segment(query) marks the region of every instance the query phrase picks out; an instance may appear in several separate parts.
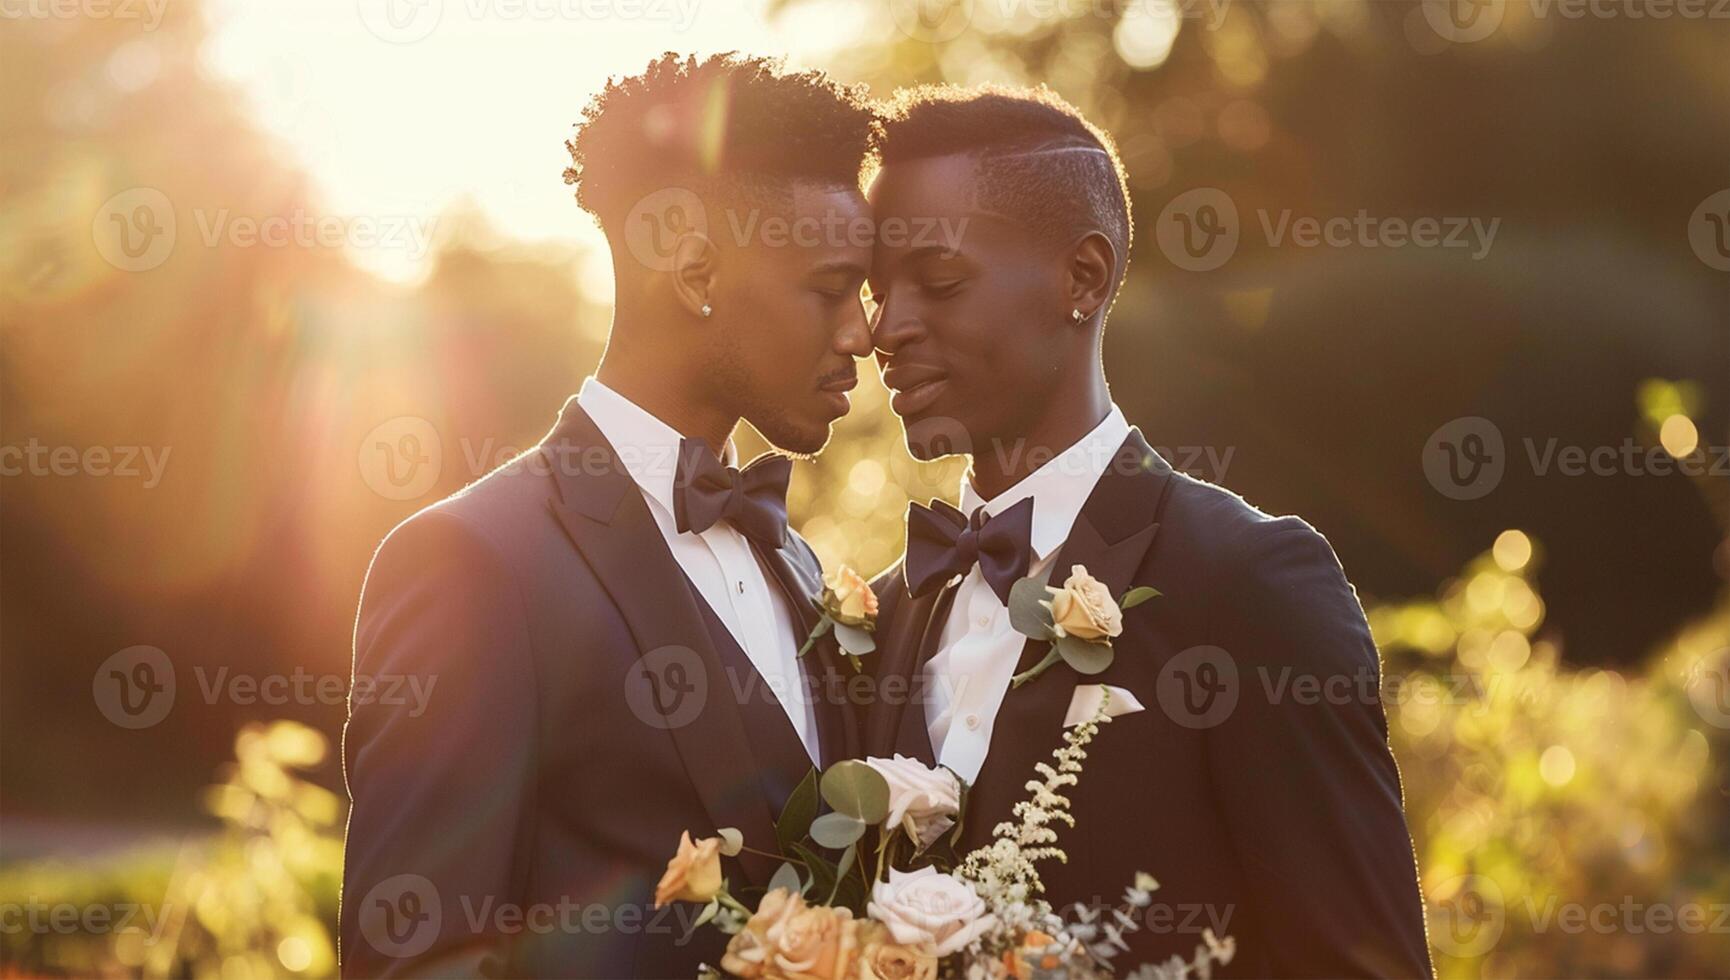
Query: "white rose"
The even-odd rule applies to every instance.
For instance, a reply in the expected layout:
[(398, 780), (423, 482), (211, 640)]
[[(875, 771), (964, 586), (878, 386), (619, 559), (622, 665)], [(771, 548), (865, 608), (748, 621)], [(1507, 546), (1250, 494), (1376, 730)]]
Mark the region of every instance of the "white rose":
[(864, 762), (886, 779), (890, 790), (889, 812), (885, 822), (886, 827), (901, 826), (921, 849), (929, 846), (953, 825), (959, 812), (961, 787), (957, 778), (949, 769), (928, 767), (918, 760), (897, 754), (891, 759), (869, 757)]
[(928, 866), (909, 873), (890, 869), (889, 880), (875, 884), (867, 910), (868, 915), (888, 928), (898, 944), (918, 947), (940, 957), (953, 954), (996, 925), (995, 917), (987, 913), (985, 903), (969, 884)]

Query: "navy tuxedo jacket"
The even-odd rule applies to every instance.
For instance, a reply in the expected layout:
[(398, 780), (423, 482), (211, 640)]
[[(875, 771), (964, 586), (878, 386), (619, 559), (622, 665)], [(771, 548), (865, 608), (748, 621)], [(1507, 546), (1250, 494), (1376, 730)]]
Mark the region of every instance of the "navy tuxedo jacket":
[[(536, 450), (399, 525), (378, 548), (365, 584), (355, 634), (355, 674), (388, 690), (390, 677), (437, 678), (421, 714), (385, 698), (353, 699), (343, 744), (350, 798), (341, 915), (341, 956), (344, 975), (692, 977), (698, 962), (716, 963), (726, 936), (706, 927), (686, 936), (694, 904), (651, 909), (653, 889), (684, 830), (699, 838), (735, 826), (756, 846), (773, 849), (773, 819), (784, 801), (765, 791), (765, 773), (796, 780), (810, 765), (777, 701), (711, 614), (674, 559), (636, 485), (574, 398)], [(822, 573), (808, 545), (790, 532), (780, 548), (758, 553), (795, 610), (796, 629), (812, 627)], [(857, 732), (845, 701), (818, 699), (816, 714), (825, 762), (858, 754)], [(736, 895), (766, 884), (775, 864), (747, 853), (722, 863)], [(803, 659), (808, 680), (835, 677), (833, 653), (822, 650)]]
[[(1078, 825), (1057, 830), (1069, 862), (1040, 866), (1048, 897), (1056, 907), (1078, 902), (1115, 906), (1139, 869), (1161, 883), (1120, 966), (1192, 956), (1204, 926), (1235, 937), (1238, 955), (1225, 975), (1259, 977), (1429, 977), (1431, 973), (1415, 860), (1379, 693), (1379, 658), (1358, 600), (1325, 538), (1298, 518), (1271, 518), (1227, 491), (1176, 473), (1134, 429), (1087, 501), (1052, 570), (1057, 585), (1080, 563), (1119, 596), (1130, 586), (1153, 586), (1164, 594), (1126, 611), (1112, 664), (1101, 674), (1083, 677), (1061, 662), (1004, 698), (986, 760), (967, 803), (962, 851), (986, 842), (1060, 743), (1065, 715), (1077, 683), (1101, 683), (1126, 688), (1146, 709), (1104, 723), (1089, 749), (1078, 786), (1067, 792)], [(897, 751), (932, 761), (918, 672), (939, 644), (953, 588), (910, 599), (899, 563), (879, 579), (878, 689), (914, 692), (912, 697), (879, 698), (866, 719), (866, 749), (875, 756)], [(1017, 668), (1023, 671), (1043, 659), (1049, 645), (1028, 640)]]

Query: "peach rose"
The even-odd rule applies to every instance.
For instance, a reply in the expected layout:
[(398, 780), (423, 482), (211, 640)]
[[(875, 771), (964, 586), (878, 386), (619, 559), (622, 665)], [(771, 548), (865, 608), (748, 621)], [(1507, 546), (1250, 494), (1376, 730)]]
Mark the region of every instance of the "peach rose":
[(935, 980), (938, 968), (937, 958), (927, 951), (897, 943), (886, 928), (876, 923), (861, 923), (861, 949), (858, 967), (858, 980)]
[(693, 842), (687, 830), (682, 833), (677, 853), (669, 861), (666, 869), (656, 888), (654, 904), (657, 908), (676, 900), (707, 902), (714, 898), (722, 886), (719, 846), (720, 838), (706, 838)]
[(844, 980), (849, 977), (858, 949), (858, 924), (853, 918), (851, 910), (844, 907), (808, 906), (781, 919), (768, 930), (767, 936), (774, 948), (767, 976), (780, 980)]
[(1083, 565), (1075, 565), (1061, 589), (1046, 586), (1051, 598), (1042, 602), (1052, 613), (1056, 635), (1060, 636), (1071, 635), (1087, 641), (1107, 640), (1122, 633), (1122, 611), (1105, 585), (1090, 575)]
[(823, 606), (834, 620), (849, 626), (862, 627), (873, 625), (878, 612), (878, 600), (866, 580), (849, 566), (843, 565), (825, 577), (826, 593)]
[(779, 929), (784, 920), (806, 909), (802, 895), (784, 888), (777, 888), (767, 893), (760, 902), (757, 909), (738, 933), (733, 936), (720, 962), (721, 967), (728, 975), (748, 980), (765, 975), (771, 964), (776, 945), (770, 938), (770, 931)]

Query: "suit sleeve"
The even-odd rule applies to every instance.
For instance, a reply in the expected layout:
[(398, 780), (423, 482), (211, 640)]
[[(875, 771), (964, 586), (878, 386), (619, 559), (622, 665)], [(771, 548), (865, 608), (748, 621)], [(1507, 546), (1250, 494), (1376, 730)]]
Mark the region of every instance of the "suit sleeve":
[[(519, 902), (523, 884), (517, 849), (526, 816), (532, 808), (535, 706), (529, 631), (523, 604), (509, 568), (487, 540), (457, 516), (424, 511), (395, 530), (379, 548), (366, 579), (355, 632), (354, 679), (344, 740), (345, 775), (351, 801), (346, 840), (340, 931), (341, 970), (345, 976), (474, 976), (503, 974), (508, 957), (504, 940), (468, 912)], [(418, 683), (422, 697), (406, 697)]]
[(1230, 834), (1251, 886), (1243, 898), (1271, 948), (1265, 951), (1275, 975), (1298, 977), (1428, 977), (1432, 975), (1414, 852), (1405, 819), (1399, 770), (1390, 750), (1380, 691), (1380, 661), (1359, 603), (1326, 539), (1300, 520), (1287, 517), (1258, 527), (1224, 589), (1215, 619), (1214, 638), (1236, 667), (1239, 698), (1234, 710), (1208, 735), (1209, 763), (1222, 799)]

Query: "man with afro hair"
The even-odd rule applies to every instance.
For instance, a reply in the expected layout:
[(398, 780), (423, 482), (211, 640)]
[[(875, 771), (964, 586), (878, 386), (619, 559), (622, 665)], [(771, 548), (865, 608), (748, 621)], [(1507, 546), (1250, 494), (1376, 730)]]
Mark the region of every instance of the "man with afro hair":
[[(701, 60), (668, 54), (594, 97), (569, 143), (577, 200), (604, 231), (614, 263), (614, 317), (603, 360), (534, 450), (397, 526), (377, 550), (365, 584), (355, 631), (355, 688), (396, 677), (437, 678), (436, 691), (413, 711), (387, 698), (353, 698), (343, 746), (350, 807), (341, 914), (341, 960), (345, 975), (693, 977), (699, 963), (718, 964), (726, 935), (691, 926), (700, 904), (665, 900), (685, 879), (669, 862), (685, 832), (701, 841), (730, 826), (760, 847), (774, 839), (773, 818), (810, 767), (857, 755), (857, 732), (830, 642), (797, 656), (814, 625), (822, 572), (812, 551), (787, 525), (785, 494), (793, 457), (817, 453), (848, 406), (857, 360), (871, 351), (861, 292), (872, 248), (859, 174), (877, 136), (877, 116), (856, 90), (758, 58), (726, 54)], [(749, 851), (719, 860), (735, 894), (766, 886), (778, 863)], [(742, 418), (783, 451), (740, 466), (729, 437)]]

